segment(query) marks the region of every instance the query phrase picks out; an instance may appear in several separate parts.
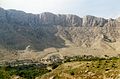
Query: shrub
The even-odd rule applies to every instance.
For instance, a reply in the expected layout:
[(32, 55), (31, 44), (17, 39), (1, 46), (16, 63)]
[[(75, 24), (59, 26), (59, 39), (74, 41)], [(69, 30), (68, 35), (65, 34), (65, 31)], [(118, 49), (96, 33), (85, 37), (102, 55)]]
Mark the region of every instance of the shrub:
[(70, 72), (71, 75), (75, 75), (73, 71)]

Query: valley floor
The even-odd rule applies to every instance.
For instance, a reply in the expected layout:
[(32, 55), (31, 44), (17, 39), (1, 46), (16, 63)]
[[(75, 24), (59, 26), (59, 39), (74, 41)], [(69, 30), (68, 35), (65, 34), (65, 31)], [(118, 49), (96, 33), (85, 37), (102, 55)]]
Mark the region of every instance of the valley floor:
[(54, 62), (50, 64), (42, 64), (44, 63), (38, 64), (33, 64), (35, 63), (28, 65), (24, 65), (26, 64), (15, 66), (17, 65), (13, 66), (10, 65), (6, 66), (1, 66), (0, 69), (0, 79), (120, 79), (120, 57), (114, 57), (104, 56), (107, 58), (102, 58), (91, 56), (92, 55), (88, 56), (84, 55), (85, 56), (79, 56), (67, 57), (67, 56), (60, 62)]

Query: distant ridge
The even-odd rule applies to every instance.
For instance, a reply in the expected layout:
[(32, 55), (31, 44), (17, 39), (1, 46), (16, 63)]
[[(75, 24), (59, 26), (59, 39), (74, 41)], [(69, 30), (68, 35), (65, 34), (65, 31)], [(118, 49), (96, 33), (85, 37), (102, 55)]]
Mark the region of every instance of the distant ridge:
[(0, 46), (7, 49), (19, 50), (23, 50), (29, 45), (30, 45), (36, 50), (43, 50), (47, 48), (53, 47), (58, 48), (62, 48), (72, 46), (82, 47), (95, 49), (99, 49), (103, 50), (108, 49), (118, 51), (120, 43), (119, 42), (120, 33), (119, 29), (120, 25), (120, 19), (106, 19), (89, 15), (85, 16), (82, 18), (76, 15), (68, 14), (69, 15), (59, 14), (55, 14), (48, 12), (46, 12), (39, 14), (26, 13), (22, 11), (12, 10), (5, 10), (2, 8), (0, 8)]

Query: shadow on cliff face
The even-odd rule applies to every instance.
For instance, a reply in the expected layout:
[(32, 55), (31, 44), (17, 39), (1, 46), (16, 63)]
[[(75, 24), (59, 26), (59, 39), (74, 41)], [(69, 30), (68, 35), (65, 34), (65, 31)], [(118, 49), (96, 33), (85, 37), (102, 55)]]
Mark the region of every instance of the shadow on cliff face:
[(16, 24), (5, 24), (7, 23), (3, 24), (4, 23), (0, 24), (0, 44), (4, 47), (8, 49), (12, 49), (23, 50), (27, 47), (25, 46), (31, 45), (34, 49), (39, 50), (43, 50), (50, 47), (60, 48), (65, 47), (65, 41), (63, 40), (59, 37), (55, 35), (57, 32), (57, 28), (52, 26), (40, 26), (36, 27), (26, 26), (20, 26)]

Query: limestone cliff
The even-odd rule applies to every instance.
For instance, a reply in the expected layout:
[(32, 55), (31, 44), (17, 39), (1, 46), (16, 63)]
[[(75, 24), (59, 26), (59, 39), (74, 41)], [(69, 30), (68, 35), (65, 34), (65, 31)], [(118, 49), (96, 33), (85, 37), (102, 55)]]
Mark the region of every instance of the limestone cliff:
[[(5, 10), (1, 8), (0, 9), (0, 46), (1, 46), (8, 49), (13, 49), (18, 50), (25, 49), (26, 46), (30, 45), (34, 47), (35, 49), (39, 50), (43, 50), (43, 49), (52, 47), (59, 48), (63, 48), (67, 46), (73, 46), (89, 48), (97, 48), (104, 49), (103, 43), (104, 45), (108, 47), (115, 50), (118, 49), (114, 46), (116, 46), (116, 41), (118, 46), (119, 45), (120, 37), (120, 33), (119, 29), (120, 25), (120, 21), (119, 18), (115, 19), (106, 19), (99, 17), (92, 16), (88, 15), (83, 17), (83, 18), (76, 15), (68, 14), (69, 15), (59, 14), (55, 14), (47, 12), (42, 13), (38, 14), (26, 13), (22, 11), (12, 10)], [(65, 44), (69, 42), (69, 44)], [(98, 41), (99, 39), (99, 43)]]

